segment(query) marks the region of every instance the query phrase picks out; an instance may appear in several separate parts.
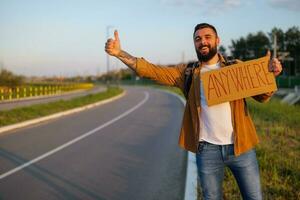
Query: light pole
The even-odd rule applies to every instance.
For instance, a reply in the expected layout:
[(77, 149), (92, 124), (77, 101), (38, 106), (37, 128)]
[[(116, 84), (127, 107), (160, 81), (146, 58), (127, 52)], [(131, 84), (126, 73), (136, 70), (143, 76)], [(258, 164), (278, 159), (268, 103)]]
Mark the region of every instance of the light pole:
[[(106, 82), (108, 88), (109, 86), (109, 75), (110, 65), (109, 54), (107, 54), (107, 59), (106, 57), (107, 65), (107, 71)], [(109, 25), (107, 26), (106, 27), (106, 39), (109, 39), (109, 33), (110, 29), (114, 28), (112, 27), (114, 26)]]

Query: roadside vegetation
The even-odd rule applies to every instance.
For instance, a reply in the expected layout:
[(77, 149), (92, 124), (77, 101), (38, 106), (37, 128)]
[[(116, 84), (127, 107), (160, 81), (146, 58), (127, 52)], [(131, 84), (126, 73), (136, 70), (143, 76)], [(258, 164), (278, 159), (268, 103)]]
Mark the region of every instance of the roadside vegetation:
[[(276, 98), (272, 98), (270, 102), (266, 103), (259, 103), (251, 99), (248, 99), (249, 109), (255, 124), (260, 140), (260, 144), (257, 145), (256, 149), (259, 162), (261, 179), (264, 199), (276, 200), (277, 199), (287, 199), (292, 200), (300, 199), (300, 116), (300, 105), (292, 106), (287, 104), (283, 104)], [(227, 170), (223, 187), (224, 193), (224, 199), (240, 199), (240, 196), (238, 188), (231, 173)]]
[(9, 101), (11, 100), (25, 98), (30, 98), (38, 96), (59, 95), (65, 92), (69, 92), (77, 90), (86, 90), (90, 89), (94, 87), (94, 85), (89, 77), (83, 78), (79, 77), (69, 78), (54, 77), (50, 78), (44, 77), (28, 77), (17, 75), (10, 71), (5, 69), (0, 69), (0, 103), (7, 100)]
[(0, 127), (17, 123), (36, 118), (45, 116), (59, 112), (94, 103), (102, 100), (107, 99), (122, 93), (123, 89), (116, 87), (110, 87), (106, 91), (96, 94), (92, 94), (82, 97), (75, 98), (71, 100), (61, 100), (45, 104), (41, 104), (25, 107), (4, 111), (0, 111)]

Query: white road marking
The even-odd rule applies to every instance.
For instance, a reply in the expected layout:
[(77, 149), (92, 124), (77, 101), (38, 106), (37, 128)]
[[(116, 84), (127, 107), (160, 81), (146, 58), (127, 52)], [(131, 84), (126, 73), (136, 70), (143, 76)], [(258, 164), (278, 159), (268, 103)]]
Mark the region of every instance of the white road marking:
[(0, 180), (5, 178), (29, 166), (53, 154), (58, 152), (71, 145), (89, 136), (106, 127), (123, 118), (143, 105), (149, 98), (149, 94), (148, 92), (144, 92), (145, 96), (143, 100), (135, 106), (118, 116), (111, 120), (92, 130), (68, 142), (44, 154), (15, 168), (1, 175), (0, 176)]

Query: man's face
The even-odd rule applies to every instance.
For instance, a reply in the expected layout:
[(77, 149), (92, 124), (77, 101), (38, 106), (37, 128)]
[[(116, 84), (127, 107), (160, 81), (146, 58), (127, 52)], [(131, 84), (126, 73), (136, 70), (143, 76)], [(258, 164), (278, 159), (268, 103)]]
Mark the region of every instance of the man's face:
[(219, 43), (219, 38), (218, 38), (213, 30), (209, 28), (204, 28), (197, 30), (194, 35), (194, 44), (198, 59), (201, 61), (207, 62), (208, 61), (216, 55), (217, 51), (217, 47)]

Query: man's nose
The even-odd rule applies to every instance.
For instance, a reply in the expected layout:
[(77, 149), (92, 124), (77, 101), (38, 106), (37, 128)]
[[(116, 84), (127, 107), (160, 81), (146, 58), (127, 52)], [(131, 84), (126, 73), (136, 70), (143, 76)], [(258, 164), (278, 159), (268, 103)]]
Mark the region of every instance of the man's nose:
[(202, 46), (207, 45), (207, 40), (206, 39), (202, 39), (201, 42), (201, 44)]

